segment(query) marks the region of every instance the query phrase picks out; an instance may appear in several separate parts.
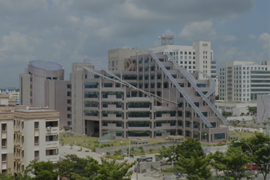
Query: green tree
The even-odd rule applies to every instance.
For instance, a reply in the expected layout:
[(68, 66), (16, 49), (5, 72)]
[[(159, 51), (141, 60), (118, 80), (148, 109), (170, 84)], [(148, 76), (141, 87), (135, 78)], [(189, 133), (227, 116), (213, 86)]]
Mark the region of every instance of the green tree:
[[(69, 179), (70, 180), (76, 180), (77, 175), (78, 176), (83, 177), (89, 177), (97, 171), (98, 167), (95, 166), (97, 166), (98, 162), (94, 159), (89, 157), (85, 158), (80, 158), (77, 156), (73, 154), (65, 156), (65, 157), (62, 161), (57, 163), (58, 175), (59, 173), (60, 177), (65, 177)], [(89, 171), (86, 171), (85, 168), (88, 164), (92, 164), (97, 165), (92, 167), (94, 168), (93, 169)]]
[(252, 137), (244, 140), (243, 138), (242, 143), (238, 143), (237, 145), (242, 147), (242, 148), (244, 151), (253, 153), (252, 157), (252, 161), (258, 165), (258, 171), (260, 171), (264, 178), (265, 180), (270, 171), (270, 165), (269, 167), (270, 159), (270, 137), (263, 135), (265, 134), (260, 133), (256, 133), (255, 136)]
[(177, 158), (180, 154), (186, 158), (190, 158), (193, 154), (194, 156), (194, 150), (195, 152), (198, 156), (203, 156), (203, 152), (204, 154), (201, 144), (198, 139), (191, 138), (187, 138), (186, 140), (181, 143), (181, 144), (176, 147), (176, 150)]
[(218, 151), (214, 153), (212, 157), (213, 159), (212, 163), (210, 164), (218, 170), (224, 172), (224, 177), (235, 179), (240, 179), (249, 175), (245, 174), (246, 169), (245, 167), (250, 161), (249, 155), (248, 153), (242, 152), (242, 148), (240, 147), (236, 147), (230, 146), (225, 154), (221, 152)]
[(55, 164), (51, 162), (50, 161), (46, 162), (43, 161), (39, 162), (36, 160), (34, 160), (27, 166), (25, 172), (24, 170), (25, 175), (30, 174), (34, 175), (33, 180), (41, 180), (39, 179), (46, 180), (55, 180), (57, 178), (58, 174)]
[(102, 158), (101, 160), (101, 164), (97, 161), (91, 157), (84, 158), (80, 158), (75, 155), (67, 155), (65, 159), (57, 164), (57, 167), (60, 177), (66, 177), (70, 180), (78, 180), (76, 179), (85, 180), (130, 180), (133, 172), (128, 170), (137, 162), (132, 163), (128, 165), (126, 161), (121, 163), (117, 163), (115, 160), (111, 161), (107, 161), (107, 160)]
[(232, 112), (230, 112), (224, 110), (223, 109), (222, 114), (224, 117), (232, 116)]
[(178, 160), (176, 164), (176, 170), (179, 170), (187, 174), (187, 179), (192, 180), (202, 180), (209, 179), (212, 177), (211, 168), (209, 165), (211, 160), (211, 154), (210, 154), (206, 156), (199, 156), (196, 151), (195, 149), (191, 154), (192, 154), (191, 157), (187, 157), (187, 158), (181, 155), (180, 155)]
[(178, 157), (176, 153), (176, 146), (171, 146), (167, 148), (164, 146), (163, 145), (161, 149), (159, 149), (159, 154), (155, 156), (159, 159), (166, 158), (168, 163), (169, 161), (171, 164), (175, 161), (176, 161)]
[(257, 107), (256, 106), (252, 107), (248, 106), (247, 109), (249, 113), (256, 114), (257, 112)]

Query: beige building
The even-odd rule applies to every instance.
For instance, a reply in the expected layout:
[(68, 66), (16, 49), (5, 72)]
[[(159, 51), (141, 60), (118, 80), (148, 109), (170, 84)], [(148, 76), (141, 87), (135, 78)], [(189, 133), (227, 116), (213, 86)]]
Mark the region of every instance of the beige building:
[(27, 72), (28, 73), (20, 75), (20, 79), (21, 105), (33, 106), (40, 107), (49, 107), (50, 109), (54, 109), (60, 111), (60, 127), (71, 125), (71, 88), (70, 81), (64, 81), (64, 68), (59, 64), (53, 62), (37, 60), (29, 61)]
[(185, 137), (191, 137), (198, 138), (202, 141), (216, 142), (228, 139), (228, 128), (220, 127), (220, 122), (217, 116), (215, 116), (213, 109), (217, 111), (214, 107), (207, 104), (196, 88), (199, 88), (201, 92), (207, 96), (208, 102), (214, 102), (214, 91), (210, 91), (211, 85), (209, 79), (198, 80), (198, 74), (193, 74), (192, 82), (196, 82), (195, 89), (178, 69), (169, 61), (165, 55), (158, 55), (158, 60), (155, 59), (155, 55), (147, 54), (137, 56), (133, 56), (126, 58), (133, 64), (129, 64), (124, 71), (116, 70), (109, 72), (103, 70), (99, 71), (94, 70), (93, 66), (88, 63), (74, 63), (72, 71), (71, 78), (73, 90), (72, 99), (72, 108), (73, 132), (77, 134), (84, 134), (101, 137), (106, 134), (111, 133), (115, 134), (116, 138), (142, 137), (147, 138), (151, 138), (166, 137), (170, 135), (181, 135)]
[(119, 48), (115, 49), (110, 49), (108, 52), (108, 69), (113, 71), (116, 70), (125, 70), (127, 65), (128, 64), (131, 62), (125, 60), (128, 58), (130, 58), (130, 56), (135, 56), (137, 53), (137, 55), (147, 53), (147, 50), (143, 50), (130, 48)]
[(0, 169), (2, 173), (6, 173), (9, 168), (12, 173), (22, 172), (29, 164), (32, 160), (36, 159), (40, 161), (48, 161), (57, 162), (59, 159), (58, 151), (59, 143), (58, 139), (59, 133), (59, 111), (51, 110), (47, 108), (38, 108), (23, 106), (0, 106), (1, 144), (0, 152), (1, 156), (1, 164)]
[(1, 139), (0, 150), (0, 163), (1, 161), (0, 169), (0, 173), (7, 173), (10, 168), (11, 173), (12, 172), (14, 171), (14, 131), (13, 127), (14, 113), (10, 110), (4, 106), (0, 106), (0, 111), (1, 109), (0, 116), (0, 135)]

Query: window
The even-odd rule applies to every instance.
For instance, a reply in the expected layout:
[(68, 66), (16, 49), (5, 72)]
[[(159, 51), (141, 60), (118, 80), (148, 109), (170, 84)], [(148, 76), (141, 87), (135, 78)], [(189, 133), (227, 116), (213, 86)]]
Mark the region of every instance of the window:
[(34, 143), (35, 145), (39, 144), (39, 137), (37, 136), (35, 137), (34, 138)]
[(35, 129), (39, 129), (39, 122), (35, 122), (34, 125)]
[(2, 154), (2, 162), (6, 162), (7, 160), (7, 154)]
[(39, 151), (34, 151), (34, 157), (35, 159), (39, 159)]
[(7, 139), (2, 139), (1, 144), (2, 147), (6, 147), (7, 145)]
[(7, 124), (2, 124), (1, 126), (2, 132), (5, 132), (7, 129)]

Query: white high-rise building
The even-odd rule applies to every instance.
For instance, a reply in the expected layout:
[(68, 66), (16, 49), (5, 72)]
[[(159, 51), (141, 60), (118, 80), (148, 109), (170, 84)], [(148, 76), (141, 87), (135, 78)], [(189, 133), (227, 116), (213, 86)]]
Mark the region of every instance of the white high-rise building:
[(225, 67), (220, 69), (220, 100), (231, 101), (241, 102), (250, 101), (257, 101), (257, 95), (262, 94), (270, 94), (270, 69), (269, 60), (260, 65), (250, 61), (234, 61), (232, 62), (227, 62)]
[[(168, 45), (161, 46), (150, 49), (151, 50), (155, 52), (165, 53), (169, 53), (176, 60), (180, 66), (185, 68), (188, 72), (193, 73), (197, 72), (195, 71), (200, 71), (205, 73), (214, 78), (216, 77), (216, 63), (213, 59), (213, 51), (211, 48), (211, 42), (209, 41), (199, 41), (193, 43), (193, 46)], [(199, 79), (207, 79), (204, 75), (200, 73), (199, 75)]]

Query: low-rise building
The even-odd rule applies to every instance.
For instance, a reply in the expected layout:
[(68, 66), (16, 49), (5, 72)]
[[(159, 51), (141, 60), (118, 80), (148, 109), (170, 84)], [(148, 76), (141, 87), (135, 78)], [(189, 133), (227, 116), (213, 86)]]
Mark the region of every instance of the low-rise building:
[(251, 115), (253, 114), (249, 114), (248, 107), (253, 107), (257, 106), (257, 103), (255, 102), (242, 102), (244, 103), (239, 102), (217, 101), (216, 100), (215, 104), (217, 108), (220, 112), (226, 111), (227, 112), (231, 112), (232, 114), (232, 116), (240, 116)]
[(270, 94), (265, 94), (267, 95), (259, 95), (257, 99), (257, 122), (269, 122), (270, 120)]

